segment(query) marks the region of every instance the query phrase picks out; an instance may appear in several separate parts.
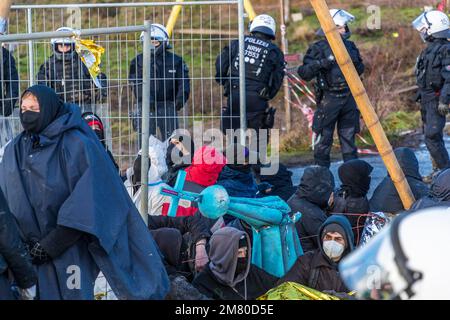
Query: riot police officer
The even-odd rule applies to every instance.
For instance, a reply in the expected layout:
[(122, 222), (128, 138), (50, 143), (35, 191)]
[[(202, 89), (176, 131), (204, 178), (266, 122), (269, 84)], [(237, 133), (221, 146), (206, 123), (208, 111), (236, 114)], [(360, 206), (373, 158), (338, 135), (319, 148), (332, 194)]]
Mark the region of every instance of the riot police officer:
[[(5, 145), (9, 140), (13, 138), (13, 133), (11, 123), (11, 118), (9, 117), (13, 112), (14, 107), (18, 99), (19, 89), (19, 79), (15, 61), (13, 56), (8, 49), (2, 46), (1, 49), (2, 52), (0, 56), (0, 85), (1, 89), (0, 104), (0, 147)], [(0, 30), (0, 35), (7, 31), (5, 30)]]
[(450, 163), (448, 151), (446, 150), (443, 138), (443, 130), (445, 126), (446, 116), (450, 111), (449, 107), (450, 99), (450, 41), (449, 18), (445, 13), (435, 10), (423, 13), (413, 21), (413, 27), (420, 32), (423, 40), (427, 43), (427, 47), (423, 50), (417, 60), (416, 69), (417, 84), (419, 88), (417, 99), (421, 104), (421, 112), (424, 125), (425, 142), (431, 156), (438, 170), (450, 167)]
[[(190, 92), (190, 81), (188, 68), (181, 57), (170, 51), (169, 37), (167, 29), (163, 25), (157, 24), (152, 24), (151, 29), (151, 39), (154, 49), (151, 54), (150, 77), (150, 106), (143, 107), (150, 107), (150, 134), (157, 136), (163, 140), (167, 139), (178, 126), (178, 121), (177, 112), (183, 108), (189, 98)], [(143, 54), (138, 54), (131, 62), (129, 72), (129, 81), (131, 85), (138, 105), (138, 111), (133, 113), (133, 125), (135, 130), (139, 133), (138, 139), (140, 147), (141, 131), (142, 99), (143, 59)], [(144, 32), (141, 35), (141, 42), (143, 42), (144, 36)], [(160, 136), (157, 132), (158, 128), (160, 132)]]
[[(99, 103), (106, 97), (106, 88), (101, 88), (97, 88), (92, 79), (88, 70), (75, 50), (75, 40), (72, 38), (52, 38), (51, 43), (53, 53), (40, 67), (37, 77), (38, 84), (45, 85), (54, 89), (61, 99), (69, 103), (79, 104), (83, 111), (94, 111), (92, 105)], [(106, 78), (102, 73), (99, 78), (103, 87), (105, 87), (106, 82)], [(68, 27), (61, 27), (55, 31), (73, 31), (73, 29)]]
[[(268, 15), (264, 14), (255, 17), (249, 27), (250, 35), (245, 36), (245, 46), (244, 51), (246, 82), (246, 105), (247, 127), (254, 129), (270, 129), (273, 125), (273, 117), (274, 109), (270, 109), (268, 101), (274, 98), (280, 89), (284, 76), (285, 59), (282, 51), (271, 41), (275, 39), (276, 29), (275, 20)], [(225, 134), (227, 129), (238, 129), (240, 125), (239, 72), (239, 42), (236, 40), (231, 42), (230, 46), (226, 46), (216, 60), (216, 81), (224, 87), (224, 94), (227, 98), (227, 105), (222, 111), (221, 129)]]
[[(359, 113), (354, 99), (327, 40), (321, 39), (310, 46), (303, 60), (303, 64), (299, 67), (298, 72), (301, 78), (308, 81), (316, 79), (315, 87), (317, 108), (315, 112), (313, 122), (314, 142), (314, 158), (317, 165), (330, 167), (330, 153), (333, 141), (333, 136), (336, 124), (344, 162), (358, 157), (355, 142), (355, 136), (359, 131)], [(331, 8), (330, 13), (342, 37), (345, 46), (359, 75), (363, 74), (364, 66), (359, 51), (354, 43), (348, 40), (351, 34), (348, 24), (354, 20), (354, 16), (344, 10)], [(324, 34), (321, 29), (316, 33), (323, 38)]]

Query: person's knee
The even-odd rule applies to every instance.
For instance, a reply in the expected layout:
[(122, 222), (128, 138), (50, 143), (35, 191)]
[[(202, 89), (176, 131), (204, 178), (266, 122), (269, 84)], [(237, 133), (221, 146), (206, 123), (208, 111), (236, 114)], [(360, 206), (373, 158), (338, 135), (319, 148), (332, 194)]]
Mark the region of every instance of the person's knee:
[(425, 128), (425, 139), (429, 141), (438, 141), (442, 140), (443, 136), (443, 129), (439, 126), (435, 124), (431, 124), (433, 125), (427, 125)]

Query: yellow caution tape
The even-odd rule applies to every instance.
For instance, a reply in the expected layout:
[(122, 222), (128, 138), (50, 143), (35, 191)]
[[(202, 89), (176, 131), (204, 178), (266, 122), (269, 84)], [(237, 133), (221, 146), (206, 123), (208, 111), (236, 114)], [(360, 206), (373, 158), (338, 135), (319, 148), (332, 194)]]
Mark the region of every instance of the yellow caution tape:
[(265, 294), (256, 299), (258, 300), (341, 300), (336, 297), (302, 285), (294, 282), (285, 282), (279, 286), (270, 290)]
[(98, 76), (101, 72), (100, 67), (101, 62), (101, 58), (105, 51), (105, 50), (102, 46), (95, 44), (94, 40), (84, 39), (77, 38), (75, 38), (76, 44), (76, 51), (87, 68), (96, 86), (100, 88), (102, 83), (98, 80)]

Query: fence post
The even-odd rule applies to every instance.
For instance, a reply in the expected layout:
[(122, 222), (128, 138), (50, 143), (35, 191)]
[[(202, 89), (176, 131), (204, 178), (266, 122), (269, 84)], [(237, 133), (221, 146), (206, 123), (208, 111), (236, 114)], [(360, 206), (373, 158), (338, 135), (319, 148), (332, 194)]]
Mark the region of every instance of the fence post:
[(239, 86), (240, 108), (240, 117), (241, 139), (241, 143), (245, 145), (245, 132), (247, 128), (246, 109), (246, 91), (245, 84), (246, 86), (245, 75), (244, 45), (244, 0), (239, 0), (238, 5), (238, 10), (239, 32)]
[(149, 131), (150, 99), (150, 76), (151, 58), (152, 58), (150, 50), (152, 45), (150, 37), (151, 31), (151, 22), (147, 20), (143, 23), (147, 30), (144, 32), (143, 51), (143, 68), (142, 91), (142, 117), (141, 121), (142, 133), (141, 156), (142, 157), (141, 168), (141, 192), (140, 213), (146, 225), (148, 225), (148, 176), (149, 162), (148, 158), (149, 144)]
[[(291, 130), (292, 118), (291, 114), (290, 95), (287, 76), (286, 75), (283, 81), (284, 97), (285, 113), (286, 131), (289, 133)], [(285, 10), (285, 5), (283, 0), (280, 0), (280, 19), (281, 41), (281, 48), (284, 55), (288, 54), (286, 34), (285, 15), (284, 8)]]
[[(28, 42), (28, 46), (29, 72), (29, 86), (33, 86), (34, 84), (34, 56), (33, 41), (29, 40)], [(29, 34), (33, 33), (32, 28), (32, 9), (28, 7), (27, 12), (27, 30)]]

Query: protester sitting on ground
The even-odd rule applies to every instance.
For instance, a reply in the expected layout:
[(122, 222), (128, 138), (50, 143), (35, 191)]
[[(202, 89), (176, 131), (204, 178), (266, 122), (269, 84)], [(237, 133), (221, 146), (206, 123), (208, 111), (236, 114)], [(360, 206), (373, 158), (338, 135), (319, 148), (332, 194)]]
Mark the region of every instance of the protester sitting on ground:
[[(396, 214), (404, 210), (405, 209), (392, 180), (388, 174), (380, 183), (376, 188), (370, 200), (370, 210), (373, 212), (380, 212)], [(400, 165), (405, 175), (407, 181), (411, 189), (415, 199), (419, 199), (428, 194), (428, 187), (422, 180), (422, 178), (419, 172), (419, 164), (416, 156), (411, 149), (402, 147), (395, 149), (395, 154)]]
[(177, 129), (168, 140), (168, 144), (166, 154), (166, 162), (168, 169), (167, 173), (163, 177), (163, 178), (169, 186), (174, 186), (176, 181), (179, 169), (185, 169), (192, 164), (193, 157), (194, 151), (194, 144), (193, 140), (190, 135), (180, 132)]
[(276, 174), (261, 175), (263, 174), (259, 175), (261, 183), (267, 183), (272, 186), (268, 189), (262, 190), (258, 196), (278, 196), (286, 201), (294, 194), (297, 189), (297, 187), (293, 185), (291, 177), (292, 176), (292, 172), (288, 170), (286, 166), (281, 163), (278, 164), (279, 168)]
[[(229, 196), (238, 197), (255, 198), (258, 192), (258, 188), (252, 172), (252, 166), (249, 162), (250, 154), (248, 148), (236, 143), (234, 143), (229, 145), (225, 152), (227, 164), (220, 173), (217, 184), (223, 186), (227, 192)], [(236, 218), (227, 214), (223, 216), (225, 224), (227, 224)]]
[(437, 174), (434, 178), (431, 185), (429, 193), (425, 196), (415, 202), (410, 210), (418, 210), (427, 208), (432, 207), (436, 207), (440, 206), (445, 207), (450, 207), (450, 169), (445, 169)]
[[(3, 193), (0, 188), (0, 300), (14, 300), (17, 298), (25, 300), (33, 300), (35, 296), (37, 277), (36, 272), (31, 262), (31, 258), (25, 245), (21, 239), (19, 230), (13, 216), (10, 211)], [(13, 291), (11, 290), (13, 281), (19, 290), (19, 297), (15, 297)]]
[[(226, 164), (226, 159), (220, 151), (210, 146), (202, 146), (201, 148), (196, 150), (194, 153), (192, 164), (185, 169), (186, 173), (186, 179), (184, 185), (183, 190), (198, 193), (202, 191), (207, 187), (215, 184), (221, 171)], [(192, 216), (198, 211), (197, 204), (187, 200), (183, 200), (178, 207), (176, 214), (176, 216)], [(171, 201), (167, 201), (163, 206), (162, 214), (167, 215)]]
[[(182, 242), (178, 251), (180, 258), (179, 263), (175, 264), (171, 264), (175, 269), (175, 271), (182, 271), (190, 280), (194, 271), (198, 272), (202, 270), (209, 260), (208, 258), (207, 251), (208, 242), (211, 235), (209, 225), (209, 219), (203, 217), (201, 213), (197, 211), (196, 215), (185, 217), (149, 216), (148, 219), (148, 228), (153, 232), (162, 228), (167, 228), (176, 229), (182, 237)], [(167, 246), (171, 246), (177, 244), (170, 241), (159, 247), (162, 249)]]
[(348, 290), (339, 276), (338, 265), (341, 260), (354, 249), (354, 235), (349, 221), (344, 216), (333, 215), (326, 220), (320, 228), (317, 238), (319, 244), (319, 248), (300, 256), (290, 270), (278, 281), (277, 285), (286, 282), (295, 282), (320, 291), (325, 291), (335, 293), (343, 293), (348, 292)]
[(327, 220), (326, 210), (332, 197), (335, 185), (333, 176), (328, 168), (314, 165), (306, 168), (301, 179), (300, 184), (295, 194), (287, 202), (291, 208), (293, 213), (299, 212), (303, 215), (300, 220), (296, 222), (296, 227), (301, 243), (304, 252), (312, 251), (318, 248), (319, 244), (317, 238), (320, 226)]
[(95, 114), (91, 112), (86, 112), (82, 114), (82, 117), (91, 128), (94, 132), (104, 147), (108, 155), (113, 162), (113, 163), (116, 168), (118, 172), (119, 170), (119, 166), (116, 162), (112, 154), (108, 148), (105, 142), (105, 135), (103, 122), (101, 121), (100, 117)]
[(371, 177), (370, 175), (373, 169), (371, 165), (364, 161), (359, 159), (354, 159), (346, 162), (341, 165), (338, 170), (339, 177), (342, 183), (339, 189), (334, 192), (333, 203), (330, 208), (330, 213), (343, 213), (349, 220), (354, 232), (359, 232), (363, 230), (366, 217), (370, 210), (369, 207), (369, 202), (367, 198), (367, 194), (370, 188)]
[[(149, 159), (148, 184), (148, 215), (161, 215), (163, 210), (163, 204), (171, 200), (169, 198), (163, 195), (160, 192), (161, 187), (168, 187), (161, 178), (167, 171), (167, 168), (165, 158), (165, 147), (163, 143), (153, 136), (150, 136), (149, 141), (149, 151), (148, 155)], [(142, 153), (140, 149), (137, 157), (134, 162), (132, 167), (128, 168), (126, 174), (127, 178), (125, 182), (125, 185), (129, 194), (137, 208), (140, 208), (141, 202), (141, 175)]]
[(250, 154), (248, 148), (236, 143), (237, 144), (232, 143), (225, 151), (226, 159), (227, 163), (221, 171), (216, 184), (223, 186), (226, 190), (229, 196), (238, 197), (255, 198), (257, 194), (258, 190), (252, 171), (252, 167), (249, 161)]
[[(6, 199), (29, 248), (33, 263), (38, 274), (37, 295), (41, 300), (94, 300), (94, 283), (101, 270), (118, 299), (162, 299), (169, 290), (168, 278), (157, 247), (146, 226), (131, 200), (103, 146), (83, 119), (78, 106), (63, 103), (53, 89), (40, 85), (29, 87), (22, 95), (20, 120), (24, 130), (6, 148), (0, 167), (0, 184)], [(75, 266), (79, 269), (79, 286), (67, 286), (76, 271), (68, 272)]]
[(272, 288), (278, 279), (252, 264), (251, 263), (251, 250), (250, 241), (248, 235), (244, 232), (231, 227), (224, 227), (213, 234), (210, 240), (210, 261), (203, 271), (197, 275), (192, 284), (203, 294), (213, 299), (220, 300), (253, 300), (260, 296)]

